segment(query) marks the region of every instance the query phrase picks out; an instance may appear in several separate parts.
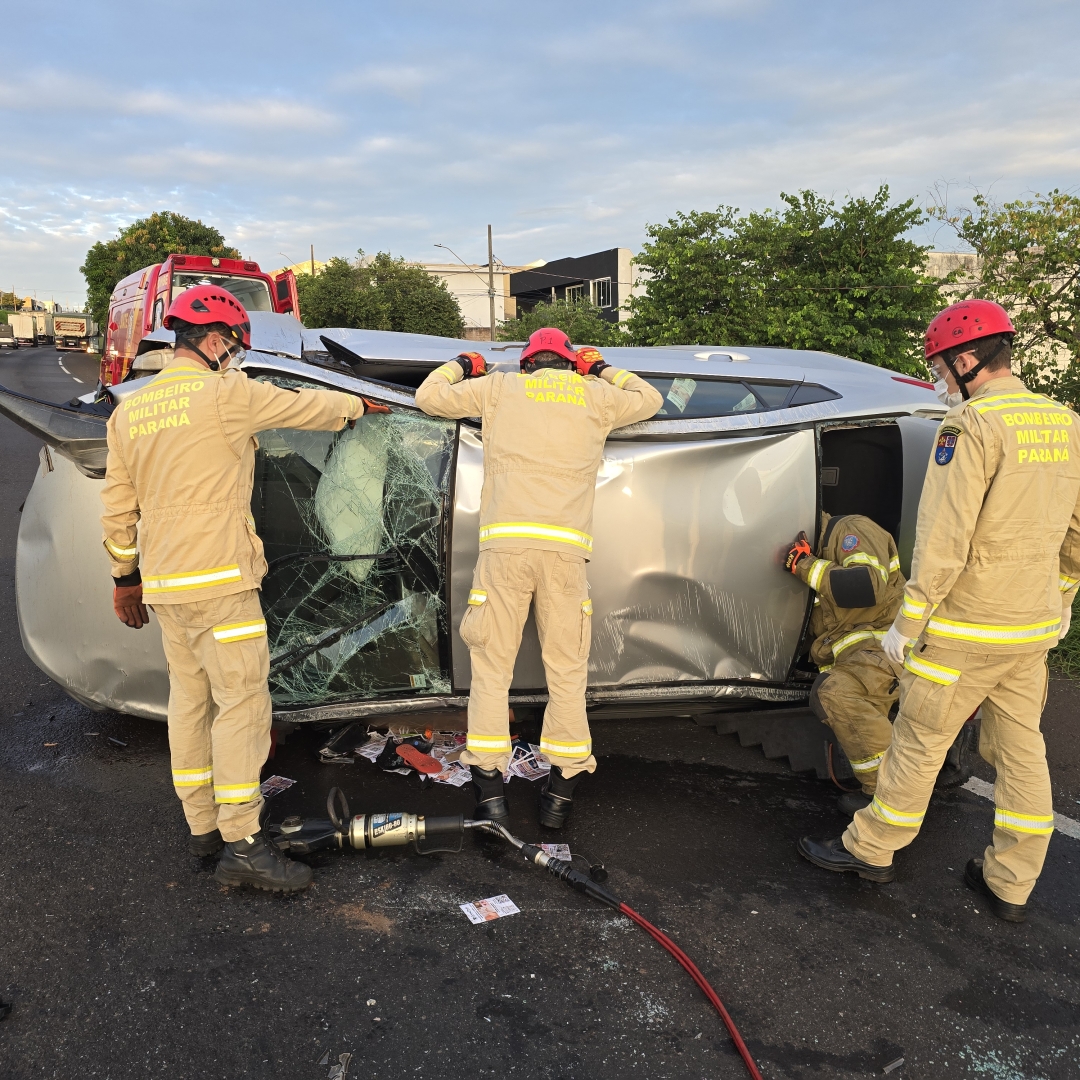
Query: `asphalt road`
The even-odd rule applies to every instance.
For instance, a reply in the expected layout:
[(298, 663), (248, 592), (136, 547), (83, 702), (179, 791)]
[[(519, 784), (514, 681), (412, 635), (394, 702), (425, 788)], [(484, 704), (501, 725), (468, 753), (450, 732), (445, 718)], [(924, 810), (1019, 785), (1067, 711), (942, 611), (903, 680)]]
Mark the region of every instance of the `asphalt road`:
[[(13, 581), (17, 511), (33, 479), (39, 445), (28, 434), (0, 420), (0, 810), (7, 856), (0, 866), (0, 995), (15, 1006), (0, 1026), (0, 1075), (12, 1078), (326, 1078), (322, 1055), (355, 1054), (347, 1077), (735, 1078), (745, 1075), (716, 1016), (676, 964), (627, 921), (519, 863), (498, 845), (467, 839), (462, 853), (424, 857), (402, 854), (319, 856), (314, 888), (293, 899), (219, 889), (208, 865), (185, 854), (183, 818), (170, 788), (165, 727), (76, 705), (29, 663), (18, 640)], [(967, 791), (938, 797), (917, 844), (898, 856), (898, 881), (879, 887), (816, 870), (795, 855), (800, 834), (834, 835), (844, 827), (830, 789), (688, 721), (595, 724), (599, 772), (582, 790), (566, 841), (605, 860), (613, 889), (682, 944), (724, 998), (767, 1078), (869, 1078), (903, 1055), (892, 1077), (1063, 1080), (1080, 1076), (1079, 841), (1057, 834), (1025, 926), (1001, 924), (960, 883), (963, 866), (989, 839), (993, 807)], [(292, 735), (266, 770), (299, 782), (274, 800), (273, 813), (319, 812), (330, 785), (341, 784), (356, 812), (396, 809), (438, 814), (468, 810), (468, 795), (367, 766), (321, 766), (313, 758), (323, 734)], [(1054, 681), (1045, 721), (1059, 812), (1080, 818), (1077, 684)], [(73, 355), (62, 362), (85, 386), (65, 374), (53, 351), (0, 352), (0, 384), (59, 401), (93, 385), (93, 363)], [(488, 925), (471, 926), (457, 905), (506, 892), (522, 912)], [(515, 833), (534, 839), (536, 786), (514, 778), (509, 787)]]

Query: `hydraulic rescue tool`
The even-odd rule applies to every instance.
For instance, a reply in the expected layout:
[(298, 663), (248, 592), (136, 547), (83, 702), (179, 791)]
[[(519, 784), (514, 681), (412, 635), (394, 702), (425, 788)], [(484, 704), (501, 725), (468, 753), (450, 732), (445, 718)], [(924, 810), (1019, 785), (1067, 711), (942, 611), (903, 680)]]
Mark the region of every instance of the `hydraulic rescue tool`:
[[(347, 801), (340, 787), (330, 790), (327, 801), (327, 819), (309, 819), (293, 816), (267, 827), (268, 835), (279, 849), (299, 856), (325, 850), (353, 848), (360, 850), (413, 844), (419, 854), (460, 851), (466, 830), (479, 830), (507, 841), (531, 864), (543, 869), (575, 890), (619, 911), (646, 932), (677, 960), (689, 974), (719, 1014), (751, 1077), (758, 1080), (762, 1077), (733, 1021), (718, 995), (688, 956), (665, 934), (600, 883), (608, 876), (601, 864), (592, 865), (588, 874), (575, 868), (572, 863), (553, 857), (537, 845), (527, 843), (514, 836), (502, 825), (491, 821), (465, 819), (462, 815), (433, 817), (397, 812), (351, 816)], [(428, 841), (448, 841), (457, 838), (456, 848), (425, 847)]]

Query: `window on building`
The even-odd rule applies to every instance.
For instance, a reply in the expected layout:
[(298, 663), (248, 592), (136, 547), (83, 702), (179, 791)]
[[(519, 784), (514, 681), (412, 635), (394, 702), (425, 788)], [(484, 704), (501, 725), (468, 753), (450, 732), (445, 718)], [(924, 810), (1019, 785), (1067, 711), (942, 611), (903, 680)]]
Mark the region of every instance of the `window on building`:
[(567, 302), (572, 303), (585, 299), (585, 283), (573, 285), (568, 285), (565, 290), (565, 298)]
[(599, 308), (609, 308), (612, 306), (611, 285), (611, 277), (597, 279), (591, 282), (592, 303)]

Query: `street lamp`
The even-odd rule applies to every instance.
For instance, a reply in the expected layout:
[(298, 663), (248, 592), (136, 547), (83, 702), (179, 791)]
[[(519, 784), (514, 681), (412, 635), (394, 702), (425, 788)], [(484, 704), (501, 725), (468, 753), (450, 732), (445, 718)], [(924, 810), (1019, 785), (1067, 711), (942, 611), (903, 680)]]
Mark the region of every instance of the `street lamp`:
[[(488, 250), (488, 272), (487, 289), (489, 300), (490, 340), (494, 342), (496, 329), (494, 280), (493, 275), (492, 229), (489, 224), (487, 228)], [(447, 245), (436, 243), (435, 247), (448, 251), (463, 265), (483, 281), (482, 277)]]

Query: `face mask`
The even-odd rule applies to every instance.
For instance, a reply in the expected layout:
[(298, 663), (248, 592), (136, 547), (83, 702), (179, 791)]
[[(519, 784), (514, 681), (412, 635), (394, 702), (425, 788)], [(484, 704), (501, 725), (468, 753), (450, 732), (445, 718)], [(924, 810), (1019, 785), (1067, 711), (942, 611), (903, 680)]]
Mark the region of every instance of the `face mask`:
[(939, 400), (950, 408), (954, 407), (962, 403), (963, 397), (961, 393), (949, 393), (948, 386), (946, 380), (940, 378), (935, 381), (934, 386), (935, 393)]

